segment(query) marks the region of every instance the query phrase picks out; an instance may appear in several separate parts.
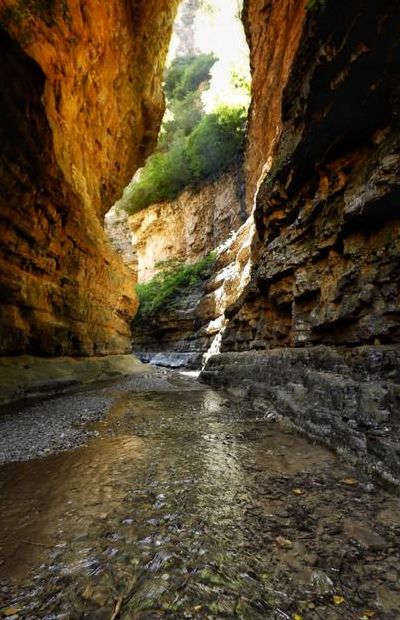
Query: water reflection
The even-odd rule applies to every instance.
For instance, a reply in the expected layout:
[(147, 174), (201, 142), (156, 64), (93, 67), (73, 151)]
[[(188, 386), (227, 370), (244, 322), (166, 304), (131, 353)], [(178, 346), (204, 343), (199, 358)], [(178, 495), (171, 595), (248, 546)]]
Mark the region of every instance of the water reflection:
[[(337, 520), (356, 513), (357, 498), (342, 496), (349, 490), (335, 487), (347, 472), (333, 455), (295, 435), (288, 435), (259, 419), (256, 413), (211, 390), (187, 389), (168, 392), (130, 393), (116, 390), (115, 404), (106, 421), (96, 426), (101, 436), (84, 448), (45, 459), (0, 467), (1, 508), (0, 515), (1, 546), (4, 563), (0, 568), (0, 607), (15, 607), (18, 618), (41, 619), (110, 618), (119, 603), (121, 618), (197, 618), (288, 619), (299, 611), (299, 600), (314, 601), (324, 606), (324, 618), (337, 618), (335, 606), (313, 594), (312, 580), (320, 531), (330, 526), (333, 502)], [(338, 538), (323, 539), (323, 553), (334, 584)], [(289, 538), (290, 547), (282, 548), (275, 542), (280, 537)], [(376, 499), (382, 507), (388, 500), (382, 496)], [(386, 518), (391, 518), (393, 509), (387, 509)]]
[[(95, 538), (95, 531), (101, 523), (106, 521), (109, 514), (118, 509), (126, 490), (115, 472), (123, 474), (129, 462), (129, 469), (137, 468), (144, 457), (144, 447), (138, 438), (129, 436), (116, 438), (103, 438), (92, 442), (90, 446), (36, 461), (6, 465), (1, 468), (1, 507), (0, 520), (2, 564), (0, 568), (0, 578), (9, 577), (23, 579), (30, 569), (48, 554), (48, 550), (52, 549), (52, 557), (59, 557), (67, 547), (71, 536), (77, 539)], [(79, 551), (80, 556), (88, 554), (88, 549), (84, 548)]]

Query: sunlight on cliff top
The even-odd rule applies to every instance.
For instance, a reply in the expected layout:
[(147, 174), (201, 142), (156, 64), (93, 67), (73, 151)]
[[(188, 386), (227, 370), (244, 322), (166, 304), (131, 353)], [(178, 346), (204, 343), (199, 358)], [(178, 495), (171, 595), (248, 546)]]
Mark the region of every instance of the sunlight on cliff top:
[[(218, 60), (211, 70), (210, 88), (204, 92), (202, 97), (206, 114), (212, 112), (219, 107), (224, 105), (248, 107), (250, 103), (250, 87), (251, 81), (249, 61), (249, 51), (241, 18), (243, 0), (184, 0), (181, 5), (177, 21), (189, 21), (186, 14), (183, 18), (183, 13), (191, 9), (193, 21), (187, 25), (187, 45), (191, 46), (192, 53), (214, 53)], [(170, 51), (169, 60), (183, 53), (181, 40), (183, 27), (173, 35)]]

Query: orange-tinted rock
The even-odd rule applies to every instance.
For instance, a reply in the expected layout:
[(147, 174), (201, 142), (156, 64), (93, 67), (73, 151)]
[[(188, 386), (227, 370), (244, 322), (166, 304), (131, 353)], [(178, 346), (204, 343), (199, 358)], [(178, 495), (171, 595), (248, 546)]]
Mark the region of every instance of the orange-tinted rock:
[(0, 160), (1, 204), (0, 287), (2, 302), (0, 314), (0, 354), (34, 353), (45, 354), (83, 354), (124, 352), (130, 348), (130, 320), (137, 306), (131, 274), (107, 245), (102, 223), (104, 215), (155, 142), (164, 107), (161, 83), (163, 67), (177, 2), (169, 0), (118, 1), (109, 3), (98, 0), (55, 0), (51, 3), (14, 1), (2, 0), (0, 8), (1, 95)]
[(184, 191), (174, 200), (156, 204), (129, 217), (129, 224), (132, 234), (132, 241), (136, 256), (139, 282), (147, 282), (156, 274), (158, 263), (170, 259), (192, 263), (200, 259), (228, 239), (229, 235), (238, 229), (245, 219), (244, 186), (241, 161), (231, 165), (228, 171), (215, 180), (195, 188), (189, 188)]
[(307, 0), (244, 0), (243, 18), (250, 50), (250, 58), (252, 78), (252, 90), (253, 98), (249, 116), (248, 144), (246, 162), (247, 198), (249, 206), (253, 204), (254, 195), (261, 173), (270, 167), (282, 127), (282, 97), (301, 38), (306, 11)]

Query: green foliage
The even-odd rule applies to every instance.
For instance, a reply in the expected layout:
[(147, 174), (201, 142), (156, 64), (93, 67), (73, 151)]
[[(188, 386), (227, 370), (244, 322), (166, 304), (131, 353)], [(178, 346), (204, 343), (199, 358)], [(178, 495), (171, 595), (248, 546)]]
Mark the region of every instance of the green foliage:
[(232, 75), (232, 81), (235, 88), (245, 93), (250, 97), (251, 97), (251, 81), (249, 77), (246, 77), (237, 72), (233, 72)]
[(227, 165), (242, 148), (245, 136), (246, 112), (243, 108), (234, 108), (226, 106), (220, 108), (214, 113), (206, 115), (200, 122), (189, 138), (186, 151), (189, 164), (195, 178), (202, 179), (220, 170)]
[(131, 215), (155, 203), (176, 198), (181, 191), (189, 185), (205, 179), (211, 175), (217, 173), (227, 165), (242, 148), (245, 134), (246, 112), (243, 108), (233, 108), (225, 107), (220, 109), (215, 113), (207, 115), (203, 118), (188, 138), (184, 137), (175, 140), (166, 152), (158, 152), (149, 158), (138, 182), (131, 186), (124, 196), (124, 207)]
[(170, 200), (176, 197), (183, 188), (191, 182), (192, 178), (192, 173), (188, 166), (185, 149), (186, 143), (184, 139), (176, 142), (171, 146), (170, 150), (164, 153), (157, 153), (149, 158), (143, 171), (140, 181), (131, 186), (124, 196), (124, 208), (131, 214), (141, 210), (152, 204), (165, 200)]
[(166, 74), (164, 89), (168, 98), (182, 100), (188, 95), (195, 92), (199, 88), (200, 84), (210, 79), (210, 71), (217, 58), (212, 54), (201, 54), (197, 56), (178, 57), (174, 59)]
[(310, 11), (315, 11), (324, 6), (326, 2), (326, 0), (308, 0), (307, 6), (307, 10)]
[(169, 108), (173, 116), (171, 120), (166, 120), (163, 124), (158, 143), (158, 150), (164, 151), (171, 147), (174, 142), (190, 135), (190, 134), (198, 124), (204, 115), (203, 106), (200, 93), (198, 91), (188, 94), (183, 100), (171, 100)]
[[(202, 90), (199, 86), (210, 79), (210, 70), (217, 59), (211, 54), (202, 54), (196, 57), (178, 57), (172, 63), (165, 76), (165, 90), (168, 97), (168, 110), (160, 134), (157, 150), (147, 161), (142, 171), (140, 180), (129, 185), (125, 190), (120, 204), (128, 213), (133, 214), (155, 203), (175, 199), (185, 187), (202, 181), (208, 177), (221, 171), (243, 147), (247, 114), (244, 107), (222, 107), (212, 114), (205, 115), (202, 100)], [(243, 88), (239, 76), (234, 76), (238, 83), (238, 88)]]
[(138, 284), (136, 288), (140, 303), (139, 310), (136, 320), (140, 322), (152, 320), (160, 310), (166, 311), (170, 310), (176, 306), (181, 295), (188, 292), (209, 276), (216, 260), (216, 253), (211, 253), (193, 264), (186, 264), (176, 260), (168, 260), (158, 264), (159, 270), (152, 280), (145, 284)]

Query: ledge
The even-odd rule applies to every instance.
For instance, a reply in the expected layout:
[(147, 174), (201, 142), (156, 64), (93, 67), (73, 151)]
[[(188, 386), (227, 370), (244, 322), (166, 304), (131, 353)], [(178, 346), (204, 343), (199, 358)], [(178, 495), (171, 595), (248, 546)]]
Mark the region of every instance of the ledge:
[(328, 445), (360, 464), (371, 473), (376, 473), (390, 482), (400, 485), (400, 345), (364, 346), (351, 348), (322, 346), (296, 349), (284, 348), (254, 352), (224, 353), (210, 358), (201, 374), (201, 379), (212, 385), (234, 391), (257, 407), (267, 420), (275, 417), (288, 420), (298, 429)]
[(0, 357), (0, 405), (29, 398), (65, 392), (75, 387), (84, 385), (99, 381), (105, 381), (121, 376), (126, 376), (134, 374), (148, 373), (148, 368), (132, 355), (111, 355), (99, 357), (73, 358), (72, 357), (44, 358), (32, 356)]

